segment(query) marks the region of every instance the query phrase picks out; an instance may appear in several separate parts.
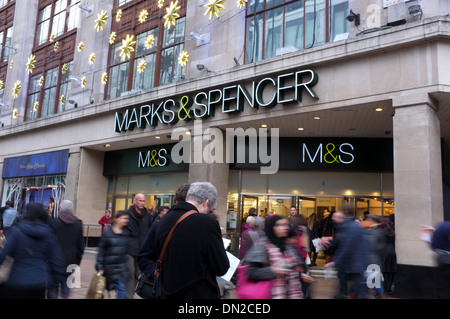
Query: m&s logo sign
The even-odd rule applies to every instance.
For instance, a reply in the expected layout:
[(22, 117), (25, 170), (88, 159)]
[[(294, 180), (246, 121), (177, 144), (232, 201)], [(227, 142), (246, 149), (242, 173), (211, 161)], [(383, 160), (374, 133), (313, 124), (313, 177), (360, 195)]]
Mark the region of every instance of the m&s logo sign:
[(343, 164), (347, 165), (353, 163), (355, 159), (354, 153), (355, 147), (350, 143), (320, 143), (318, 147), (310, 146), (306, 143), (302, 143), (302, 164), (308, 163)]

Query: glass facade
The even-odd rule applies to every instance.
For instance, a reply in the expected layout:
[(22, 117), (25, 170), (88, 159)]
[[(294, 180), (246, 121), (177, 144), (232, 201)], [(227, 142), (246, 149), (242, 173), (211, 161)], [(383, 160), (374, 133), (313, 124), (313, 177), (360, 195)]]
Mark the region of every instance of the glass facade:
[(245, 63), (251, 63), (322, 44), (333, 41), (336, 35), (348, 32), (348, 24), (345, 18), (348, 11), (348, 0), (298, 0), (294, 1), (272, 0), (250, 0), (247, 5), (246, 24), (246, 38)]

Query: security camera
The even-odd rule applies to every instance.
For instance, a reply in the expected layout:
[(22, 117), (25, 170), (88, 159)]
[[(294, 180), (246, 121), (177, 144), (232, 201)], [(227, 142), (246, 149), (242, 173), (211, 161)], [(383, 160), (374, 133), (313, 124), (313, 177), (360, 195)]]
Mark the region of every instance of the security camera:
[(357, 26), (360, 25), (360, 14), (355, 14), (352, 10), (351, 8), (350, 13), (346, 18), (346, 20), (350, 22), (354, 22), (356, 27)]

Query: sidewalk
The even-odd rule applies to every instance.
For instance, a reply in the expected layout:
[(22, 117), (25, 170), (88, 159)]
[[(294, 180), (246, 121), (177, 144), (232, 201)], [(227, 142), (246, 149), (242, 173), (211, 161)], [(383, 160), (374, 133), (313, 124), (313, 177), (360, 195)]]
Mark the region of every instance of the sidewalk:
[[(92, 277), (96, 274), (95, 267), (95, 263), (97, 255), (95, 249), (86, 249), (81, 264), (81, 288), (73, 288), (71, 291), (70, 299), (85, 299)], [(338, 288), (338, 283), (336, 278), (325, 279), (320, 277), (315, 277), (315, 282), (311, 286), (311, 293), (312, 299), (332, 299)], [(115, 299), (115, 294), (113, 291), (109, 295), (106, 291), (105, 294), (104, 299)], [(226, 298), (229, 299), (236, 299), (232, 291)], [(140, 299), (140, 296), (135, 295), (135, 299)]]

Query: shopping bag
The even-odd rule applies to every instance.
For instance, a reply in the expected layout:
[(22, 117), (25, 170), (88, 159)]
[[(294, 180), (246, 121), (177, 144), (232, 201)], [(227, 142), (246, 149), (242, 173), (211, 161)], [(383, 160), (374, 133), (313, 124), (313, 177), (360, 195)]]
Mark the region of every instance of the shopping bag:
[(0, 266), (0, 284), (2, 284), (6, 282), (9, 278), (14, 262), (14, 260), (12, 257), (8, 256), (7, 255), (5, 259), (3, 262)]
[(239, 265), (237, 268), (237, 278), (236, 287), (235, 291), (238, 298), (243, 299), (270, 299), (273, 283), (271, 280), (265, 281), (253, 281), (248, 278), (247, 274), (248, 266), (244, 265)]
[(322, 245), (322, 241), (321, 238), (316, 238), (312, 240), (313, 243), (317, 253), (320, 251), (325, 250), (325, 248), (323, 244)]
[(90, 286), (87, 293), (86, 299), (103, 299), (103, 295), (106, 285), (106, 278), (99, 273), (95, 274), (95, 276), (94, 274), (90, 283)]

